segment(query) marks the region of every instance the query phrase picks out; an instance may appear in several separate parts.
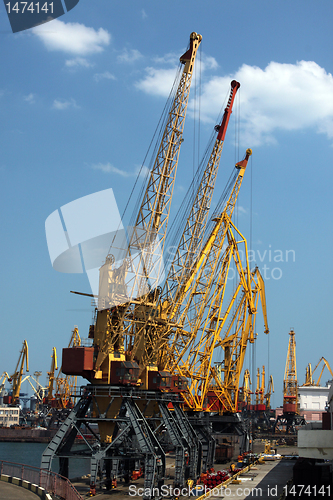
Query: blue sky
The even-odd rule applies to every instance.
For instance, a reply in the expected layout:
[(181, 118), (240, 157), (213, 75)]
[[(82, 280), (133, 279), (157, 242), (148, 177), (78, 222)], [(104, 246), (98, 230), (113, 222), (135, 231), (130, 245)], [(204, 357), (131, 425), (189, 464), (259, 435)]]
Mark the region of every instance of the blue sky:
[[(1, 302), (2, 314), (0, 370), (13, 373), (24, 338), (28, 340), (30, 372), (43, 371), (42, 382), (50, 368), (53, 345), (59, 352), (68, 343), (73, 325), (78, 325), (81, 337), (87, 337), (92, 314), (90, 299), (69, 294), (70, 289), (90, 293), (86, 275), (58, 273), (52, 268), (45, 238), (45, 221), (52, 212), (73, 200), (109, 188), (113, 189), (120, 213), (124, 208), (157, 124), (173, 81), (179, 56), (185, 51), (191, 31), (196, 31), (203, 36), (185, 129), (185, 139), (180, 156), (173, 205), (175, 213), (188, 186), (198, 154), (203, 152), (234, 78), (241, 84), (225, 143), (214, 198), (216, 202), (235, 163), (250, 146), (254, 152), (239, 196), (238, 225), (248, 240), (251, 232), (255, 262), (261, 269), (266, 266), (266, 289), (270, 338), (264, 337), (262, 324), (258, 318), (258, 337), (254, 355), (256, 366), (266, 365), (266, 374), (273, 374), (275, 387), (274, 405), (282, 404), (282, 385), (290, 327), (296, 331), (298, 379), (303, 382), (307, 363), (315, 364), (324, 355), (333, 367), (331, 307), (332, 249), (332, 155), (333, 133), (332, 23), (333, 5), (331, 0), (323, 0), (315, 4), (309, 0), (216, 2), (147, 1), (81, 0), (73, 10), (58, 19), (39, 27), (13, 35), (3, 5), (0, 6), (1, 58), (2, 77), (0, 81), (1, 135), (0, 175), (1, 179)], [(195, 94), (200, 95), (200, 130), (194, 119), (193, 104)]]

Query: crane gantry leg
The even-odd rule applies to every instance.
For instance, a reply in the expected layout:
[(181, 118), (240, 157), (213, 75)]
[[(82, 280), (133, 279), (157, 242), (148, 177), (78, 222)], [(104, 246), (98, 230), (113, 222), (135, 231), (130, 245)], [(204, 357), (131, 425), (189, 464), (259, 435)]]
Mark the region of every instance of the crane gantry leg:
[(187, 443), (184, 436), (183, 436), (174, 416), (170, 410), (165, 402), (161, 401), (159, 404), (159, 408), (162, 416), (162, 420), (166, 428), (170, 438), (172, 444), (175, 448), (175, 470), (174, 487), (177, 488), (183, 486), (185, 483), (185, 479), (189, 476), (188, 465), (186, 462), (186, 457), (188, 457), (188, 448)]
[[(202, 449), (201, 440), (209, 442), (207, 435), (195, 432), (186, 413), (182, 410), (179, 395), (149, 391), (136, 390), (132, 388), (121, 389), (110, 386), (97, 386), (89, 385), (82, 389), (83, 395), (73, 410), (62, 424), (42, 455), (41, 469), (51, 470), (53, 458), (59, 458), (61, 475), (68, 476), (70, 458), (90, 458), (90, 494), (95, 494), (97, 485), (100, 479), (108, 489), (116, 485), (117, 480), (122, 479), (128, 484), (131, 473), (141, 467), (144, 472), (144, 483), (145, 499), (158, 498), (153, 492), (160, 491), (165, 479), (166, 461), (164, 446), (171, 444), (175, 450), (175, 467), (174, 488), (184, 487), (188, 479), (197, 480), (201, 470)], [(113, 434), (103, 441), (93, 430), (92, 425), (98, 423), (101, 430), (104, 424), (110, 427), (113, 423)], [(83, 427), (94, 433), (95, 443), (89, 442), (83, 433)], [(74, 445), (77, 436), (81, 436), (82, 445), (78, 451)], [(151, 414), (149, 402), (156, 402), (157, 413)], [(165, 434), (158, 431), (165, 429), (169, 438), (169, 444), (164, 441)], [(109, 408), (118, 408), (116, 413), (109, 414)], [(167, 407), (172, 402), (173, 412)], [(148, 409), (146, 416), (143, 409)], [(105, 397), (105, 403), (100, 400)], [(141, 464), (138, 468), (134, 464)]]

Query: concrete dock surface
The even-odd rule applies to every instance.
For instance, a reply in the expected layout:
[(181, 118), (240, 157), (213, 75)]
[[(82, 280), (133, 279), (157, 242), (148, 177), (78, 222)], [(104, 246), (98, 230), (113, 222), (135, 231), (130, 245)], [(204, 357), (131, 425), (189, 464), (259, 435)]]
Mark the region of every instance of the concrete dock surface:
[(9, 483), (0, 480), (0, 500), (38, 500), (39, 497), (34, 493), (22, 487)]
[(269, 461), (251, 468), (249, 472), (240, 475), (237, 484), (229, 483), (223, 493), (215, 495), (214, 491), (210, 498), (236, 498), (239, 500), (258, 498), (265, 500), (279, 499), (284, 490), (283, 489), (292, 477), (293, 466), (295, 462), (291, 460), (280, 460), (278, 461)]
[[(293, 468), (295, 460), (285, 458), (281, 460), (266, 461), (262, 464), (257, 464), (251, 467), (249, 471), (241, 474), (236, 483), (229, 483), (224, 489), (219, 487), (211, 493), (209, 498), (235, 498), (239, 500), (258, 498), (265, 500), (279, 499), (284, 487), (292, 476)], [(90, 496), (89, 476), (78, 480), (72, 480), (71, 482), (84, 499), (91, 498), (98, 500), (129, 500), (132, 498), (142, 498), (144, 479), (142, 478), (129, 484), (119, 482), (116, 489), (108, 490), (98, 487), (97, 485), (95, 497)], [(0, 481), (0, 500), (35, 500), (39, 497), (32, 492), (24, 488), (8, 483)], [(167, 478), (165, 482), (165, 488), (162, 493), (162, 498), (169, 500), (176, 496), (170, 493), (172, 490), (174, 467), (174, 459), (171, 457), (167, 457), (166, 472)], [(297, 447), (279, 447), (277, 451), (282, 455), (286, 455), (290, 456), (297, 453)], [(215, 464), (215, 471), (222, 470), (226, 470), (230, 467), (230, 463), (225, 464)], [(184, 490), (179, 498), (182, 500), (187, 500), (196, 498), (193, 494), (189, 495)]]
[[(236, 484), (229, 483), (225, 489), (219, 487), (214, 490), (209, 498), (235, 498), (242, 500), (253, 498), (261, 498), (261, 500), (266, 500), (278, 499), (282, 493), (284, 487), (292, 476), (292, 471), (295, 461), (284, 459), (283, 460), (269, 461), (251, 468), (248, 472), (241, 475)], [(96, 494), (93, 498), (97, 500), (122, 500), (142, 497), (143, 487), (143, 478), (128, 485), (119, 484), (118, 487), (110, 491), (98, 489), (96, 489)], [(84, 499), (91, 498), (89, 494), (89, 480), (72, 483)], [(192, 495), (184, 494), (179, 497), (185, 500), (196, 498)], [(166, 493), (162, 493), (163, 498), (167, 500), (175, 497)], [(171, 490), (172, 481), (166, 481), (166, 486)]]

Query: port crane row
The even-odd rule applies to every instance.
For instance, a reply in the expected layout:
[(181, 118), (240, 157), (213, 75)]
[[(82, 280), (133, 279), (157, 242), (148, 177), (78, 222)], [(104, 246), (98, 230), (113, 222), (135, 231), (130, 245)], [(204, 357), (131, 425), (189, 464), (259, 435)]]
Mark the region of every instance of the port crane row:
[[(44, 387), (40, 384), (39, 379), (42, 372), (34, 372), (35, 377), (31, 375), (26, 375), (23, 371), (19, 380), (15, 381), (15, 375), (9, 376), (7, 372), (3, 372), (0, 378), (0, 396), (4, 405), (15, 406), (19, 406), (20, 402), (27, 400), (20, 391), (22, 384), (27, 381), (32, 389), (36, 401), (35, 410), (44, 413), (46, 417), (45, 422), (51, 428), (54, 417), (52, 414), (55, 410), (64, 410), (73, 408), (77, 394), (77, 376), (73, 377), (64, 374), (61, 366), (57, 376), (54, 371), (58, 370), (56, 348), (53, 346), (51, 358), (51, 365), (50, 369), (47, 373), (48, 384)], [(265, 391), (265, 366), (262, 366), (261, 381), (259, 367), (257, 370), (257, 383), (255, 392), (251, 392), (251, 378), (249, 369), (244, 370), (243, 384), (238, 389), (238, 403), (236, 411), (253, 410), (263, 410), (271, 408), (270, 403), (271, 394), (274, 393), (274, 384), (272, 375), (270, 375), (266, 394)], [(219, 399), (217, 387), (212, 385), (209, 391), (205, 406), (205, 411), (216, 411), (219, 407)], [(81, 346), (81, 339), (77, 327), (74, 327), (68, 346), (69, 348)], [(214, 373), (222, 383), (221, 369), (222, 363), (218, 363), (218, 369), (214, 369)], [(12, 386), (10, 393), (5, 389), (6, 381), (10, 382)], [(25, 339), (19, 359), (20, 360), (28, 343)], [(14, 400), (13, 395), (13, 389), (15, 386), (18, 391), (19, 396)], [(307, 382), (302, 386), (309, 385), (319, 385), (320, 377), (317, 383), (310, 384)], [(251, 402), (252, 394), (255, 394), (255, 406)], [(327, 365), (331, 373), (330, 367), (326, 359), (323, 368)], [(186, 400), (186, 394), (183, 390), (182, 395), (185, 402)], [(28, 367), (28, 356), (24, 359)], [(230, 322), (228, 330), (232, 327), (232, 322)], [(306, 372), (308, 375), (308, 366)]]
[[(81, 398), (43, 453), (42, 468), (51, 469), (53, 458), (59, 457), (61, 474), (67, 475), (69, 460), (72, 456), (91, 459), (91, 493), (95, 492), (98, 470), (103, 469), (106, 487), (112, 488), (120, 478), (126, 481), (143, 470), (145, 492), (160, 487), (165, 477), (165, 454), (170, 444), (175, 451), (175, 486), (183, 486), (188, 480), (196, 482), (202, 469), (206, 470), (213, 465), (215, 442), (211, 433), (227, 427), (236, 429), (243, 439), (243, 450), (246, 446), (247, 434), (238, 413), (238, 390), (247, 344), (256, 342), (255, 323), (260, 299), (264, 317), (265, 333), (268, 333), (264, 284), (258, 269), (250, 271), (246, 240), (231, 220), (251, 152), (250, 148), (239, 163), (211, 220), (208, 216), (227, 129), (239, 83), (232, 80), (229, 98), (220, 124), (215, 128), (216, 138), (207, 162), (199, 166), (196, 181), (191, 187), (191, 198), (175, 255), (163, 282), (163, 252), (168, 234), (170, 210), (195, 60), (201, 41), (201, 35), (192, 32), (188, 50), (179, 58), (182, 69), (161, 135), (161, 139), (135, 219), (124, 258), (116, 262), (111, 250), (100, 270), (99, 294), (94, 323), (89, 330), (92, 347), (72, 346), (63, 350), (62, 369), (67, 376), (83, 376), (89, 383), (81, 389)], [(75, 437), (84, 426), (96, 436), (96, 444), (85, 443), (86, 447), (77, 451), (73, 446)], [(228, 274), (232, 266), (236, 270), (238, 281), (229, 301), (227, 288)], [(217, 350), (222, 350), (224, 359), (218, 372), (214, 366)], [(240, 258), (241, 245), (246, 256), (245, 265)], [(98, 423), (98, 436), (92, 429)]]
[[(28, 415), (24, 414), (22, 418), (25, 423), (29, 423), (33, 425), (36, 421), (40, 421), (40, 415), (43, 415), (43, 424), (52, 427), (53, 420), (58, 419), (62, 419), (69, 409), (73, 408), (75, 401), (75, 395), (77, 391), (77, 377), (63, 374), (61, 366), (56, 376), (58, 368), (56, 347), (52, 348), (51, 362), (50, 371), (47, 372), (47, 378), (48, 382), (45, 388), (40, 384), (39, 379), (41, 372), (34, 372), (34, 376), (25, 374), (29, 371), (28, 344), (24, 339), (17, 364), (15, 370), (11, 376), (5, 371), (0, 378), (0, 393), (1, 403), (11, 406), (19, 406), (21, 401), (27, 401), (31, 398), (25, 398), (26, 394), (21, 393), (22, 384), (27, 381), (32, 389), (34, 397), (33, 412)], [(73, 328), (68, 347), (77, 346), (81, 345), (81, 339), (77, 327)], [(11, 385), (11, 390), (9, 392), (4, 388), (7, 380)]]
[[(306, 368), (305, 381), (301, 386), (298, 385), (296, 367), (296, 350), (295, 333), (293, 329), (289, 332), (290, 338), (288, 348), (283, 390), (284, 396), (283, 415), (278, 416), (272, 429), (271, 396), (274, 391), (274, 384), (272, 375), (270, 375), (267, 386), (267, 390), (265, 393), (265, 366), (262, 366), (262, 372), (258, 367), (256, 377), (257, 381), (255, 391), (251, 390), (251, 377), (249, 369), (245, 369), (243, 377), (243, 384), (238, 387), (238, 407), (234, 410), (242, 412), (245, 419), (251, 420), (252, 426), (258, 430), (275, 430), (278, 425), (285, 426), (286, 433), (295, 432), (296, 426), (304, 424), (304, 419), (300, 416), (298, 400), (298, 387), (319, 387), (325, 367), (333, 378), (333, 372), (327, 360), (322, 356), (313, 370), (310, 362)], [(42, 372), (34, 372), (35, 378), (31, 375), (26, 375), (23, 371), (25, 363), (28, 372), (28, 356), (27, 341), (25, 340), (22, 347), (16, 369), (11, 377), (5, 370), (0, 377), (0, 393), (1, 403), (12, 406), (18, 406), (21, 401), (28, 401), (20, 391), (20, 386), (28, 380), (36, 399), (35, 409), (46, 415), (45, 424), (51, 427), (56, 413), (59, 421), (69, 412), (63, 411), (73, 408), (77, 391), (77, 377), (72, 377), (63, 374), (61, 367), (57, 377), (54, 372), (58, 369), (56, 349), (52, 348), (51, 367), (47, 373), (48, 383), (46, 387), (41, 386), (38, 380)], [(206, 400), (205, 410), (222, 412), (216, 384), (212, 384)], [(68, 347), (76, 347), (81, 346), (81, 340), (77, 326), (72, 332)], [(222, 375), (222, 363), (219, 362), (214, 370), (214, 374), (221, 383)], [(12, 384), (12, 389), (9, 395), (5, 388), (6, 380)], [(314, 375), (322, 362), (322, 367), (316, 382)], [(233, 318), (238, 314), (241, 307), (240, 301)], [(186, 394), (184, 390), (181, 395), (186, 402)], [(14, 390), (20, 395), (13, 399)], [(233, 323), (232, 319), (228, 326), (229, 331)], [(252, 405), (252, 394), (256, 400)], [(23, 421), (27, 422), (26, 416)]]
[[(180, 73), (161, 134), (145, 189), (131, 228), (124, 258), (117, 263), (112, 253), (112, 245), (100, 272), (99, 296), (94, 321), (88, 330), (92, 346), (82, 346), (76, 337), (63, 352), (61, 369), (69, 385), (80, 375), (89, 382), (81, 390), (81, 396), (43, 453), (41, 467), (50, 470), (54, 458), (59, 457), (60, 474), (67, 476), (71, 457), (91, 459), (91, 491), (93, 495), (100, 470), (107, 488), (112, 488), (120, 479), (126, 481), (144, 471), (145, 492), (162, 485), (165, 477), (165, 455), (170, 446), (175, 450), (175, 487), (183, 486), (189, 481), (196, 482), (202, 470), (206, 470), (213, 465), (215, 441), (211, 434), (231, 429), (241, 435), (241, 449), (246, 450), (248, 438), (247, 429), (239, 414), (239, 385), (247, 346), (256, 341), (255, 327), (260, 300), (265, 326), (264, 333), (268, 333), (264, 282), (258, 269), (250, 270), (246, 240), (232, 219), (251, 151), (247, 149), (244, 158), (238, 162), (214, 213), (209, 213), (224, 142), (233, 105), (240, 84), (232, 80), (229, 98), (220, 123), (215, 129), (216, 137), (208, 160), (200, 164), (189, 192), (186, 216), (180, 221), (178, 246), (166, 276), (163, 281), (163, 253), (168, 235), (168, 223), (195, 61), (202, 37), (193, 31), (188, 49), (180, 58)], [(58, 393), (61, 382), (53, 377), (57, 358), (54, 352), (49, 380), (50, 396), (54, 384)], [(238, 275), (235, 287), (227, 287), (230, 268)], [(84, 438), (83, 428), (88, 429), (96, 440), (93, 445)], [(80, 433), (85, 446), (78, 449), (72, 446)], [(215, 366), (218, 352), (222, 352), (222, 362)], [(242, 247), (245, 263), (240, 258)]]

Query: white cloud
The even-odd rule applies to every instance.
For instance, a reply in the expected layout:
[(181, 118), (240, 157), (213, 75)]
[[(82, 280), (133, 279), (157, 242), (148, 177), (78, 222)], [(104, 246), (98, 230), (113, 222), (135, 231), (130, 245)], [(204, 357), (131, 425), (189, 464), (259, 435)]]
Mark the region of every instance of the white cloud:
[[(164, 97), (168, 97), (171, 89), (174, 82), (177, 71), (177, 65), (179, 62), (179, 56), (174, 53), (168, 53), (162, 57), (155, 57), (153, 60), (156, 64), (171, 65), (172, 67), (168, 69), (159, 69), (151, 67), (145, 68), (146, 76), (134, 84), (137, 88), (147, 93)], [(218, 64), (214, 57), (208, 56), (202, 53), (202, 59), (198, 68), (202, 72), (218, 68)], [(180, 50), (178, 54), (182, 52)]]
[(73, 98), (69, 100), (58, 98), (60, 99), (55, 99), (53, 103), (53, 108), (59, 110), (64, 110), (70, 108), (79, 108), (79, 107), (76, 103), (76, 102)]
[(110, 73), (110, 72), (107, 71), (103, 73), (98, 73), (94, 74), (94, 77), (93, 77), (96, 82), (98, 82), (104, 79), (106, 79), (115, 80), (116, 78), (115, 76)]
[(168, 69), (156, 69), (149, 66), (146, 70), (147, 76), (143, 79), (135, 83), (136, 88), (150, 94), (159, 96), (168, 97), (174, 81), (176, 73), (176, 68)]
[(133, 175), (138, 176), (145, 178), (146, 177), (150, 174), (150, 170), (147, 166), (143, 165), (141, 166), (137, 166)]
[[(197, 57), (195, 65), (195, 71), (198, 70), (202, 72), (207, 70), (214, 69), (218, 68), (219, 66), (215, 58), (211, 56), (208, 56), (204, 53), (202, 53), (200, 59), (198, 55)], [(177, 52), (172, 52), (168, 53), (161, 57), (157, 56), (153, 58), (154, 62), (159, 64), (168, 65), (175, 67), (179, 64), (179, 58), (181, 54), (181, 49)]]
[(94, 164), (93, 163), (92, 168), (96, 170), (100, 170), (105, 173), (113, 173), (119, 175), (123, 177), (137, 177), (135, 176), (145, 177), (149, 174), (150, 170), (145, 166), (138, 166), (136, 167), (134, 172), (128, 172), (124, 170), (119, 169), (113, 166), (111, 163), (107, 162), (108, 163), (102, 163)]
[(93, 169), (100, 170), (105, 173), (114, 173), (123, 177), (129, 177), (132, 175), (127, 172), (123, 170), (119, 169), (115, 167), (110, 163), (104, 163), (106, 164), (100, 163), (92, 165), (92, 167)]
[[(276, 143), (275, 133), (279, 130), (293, 131), (304, 130), (310, 127), (314, 128), (317, 132), (326, 134), (329, 138), (333, 138), (333, 77), (315, 62), (311, 61), (301, 61), (294, 64), (287, 64), (272, 62), (263, 69), (256, 66), (242, 65), (235, 74), (221, 77), (217, 76), (207, 77), (203, 80), (201, 100), (201, 120), (211, 123), (215, 123), (217, 113), (223, 106), (223, 99), (228, 96), (231, 80), (235, 79), (241, 83), (240, 97), (241, 109), (241, 139), (244, 144), (254, 146), (265, 143)], [(135, 84), (137, 88), (149, 94), (167, 97), (173, 84), (176, 69), (161, 69), (150, 67), (146, 69), (146, 76)], [(216, 60), (210, 57), (204, 56), (202, 63), (202, 71), (218, 68)], [(173, 54), (169, 54), (162, 59), (154, 59), (158, 63), (166, 63), (172, 60)], [(192, 101), (189, 109), (193, 107)]]
[(248, 213), (248, 210), (244, 208), (245, 207), (238, 205), (240, 206), (236, 206), (236, 210), (237, 210), (239, 215), (246, 214)]
[(208, 56), (204, 54), (202, 54), (202, 62), (201, 60), (202, 71), (206, 70), (207, 69), (217, 69), (219, 66), (215, 58), (211, 56)]
[(31, 30), (44, 44), (48, 50), (55, 51), (60, 51), (81, 56), (94, 53), (102, 52), (106, 46), (111, 42), (111, 36), (107, 31), (102, 28), (97, 30), (78, 23), (65, 23), (56, 19), (49, 23), (43, 24)]
[(302, 61), (295, 64), (285, 64), (272, 62), (264, 69), (254, 66), (243, 65), (234, 75), (226, 77), (214, 77), (204, 85), (201, 100), (201, 119), (212, 122), (216, 119), (216, 110), (221, 108), (221, 96), (225, 96), (226, 89), (230, 88), (230, 80), (235, 79), (241, 83), (241, 137), (243, 142), (253, 146), (264, 143), (272, 143), (277, 142), (273, 134), (278, 130), (303, 130), (312, 126), (320, 133), (325, 133), (329, 138), (333, 138), (333, 77), (313, 61)]
[(155, 63), (162, 64), (172, 64), (170, 65), (175, 66), (178, 64), (179, 60), (179, 53), (178, 55), (174, 52), (170, 53), (165, 54), (163, 57), (161, 57), (157, 56), (153, 58), (153, 60)]
[(123, 53), (119, 54), (117, 58), (119, 62), (131, 63), (141, 58), (142, 58), (142, 54), (136, 49), (133, 49), (129, 50), (126, 48), (121, 52)]
[(35, 94), (31, 93), (29, 95), (25, 96), (24, 95), (24, 100), (29, 103), (31, 104), (35, 103)]
[(142, 19), (146, 19), (148, 17), (144, 9), (142, 9), (141, 12)]
[(65, 65), (72, 68), (79, 67), (79, 66), (86, 67), (86, 68), (94, 66), (95, 65), (91, 63), (84, 58), (78, 57), (77, 57), (73, 59), (66, 60)]

